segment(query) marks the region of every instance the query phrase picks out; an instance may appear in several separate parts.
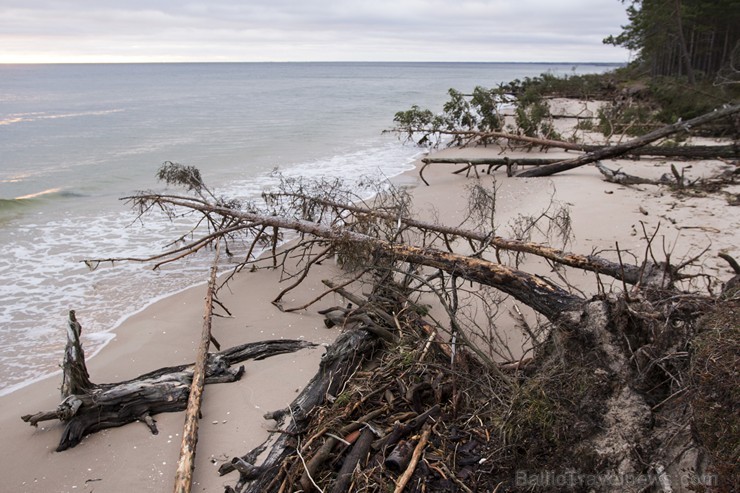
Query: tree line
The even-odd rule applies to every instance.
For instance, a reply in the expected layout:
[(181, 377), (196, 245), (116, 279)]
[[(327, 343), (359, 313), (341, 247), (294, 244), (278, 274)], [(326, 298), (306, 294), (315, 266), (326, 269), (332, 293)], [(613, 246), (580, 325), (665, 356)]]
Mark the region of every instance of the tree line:
[(740, 65), (740, 31), (737, 27), (740, 23), (740, 4), (735, 0), (631, 0), (627, 10), (629, 22), (620, 34), (607, 37), (604, 43), (625, 47), (637, 53), (637, 61), (653, 76), (684, 76), (692, 85), (702, 78), (715, 79), (721, 83), (737, 82)]

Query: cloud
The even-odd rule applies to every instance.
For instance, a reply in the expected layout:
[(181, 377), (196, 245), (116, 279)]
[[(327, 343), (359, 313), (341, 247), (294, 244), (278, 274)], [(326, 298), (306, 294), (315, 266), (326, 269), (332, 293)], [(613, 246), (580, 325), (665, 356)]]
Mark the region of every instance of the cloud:
[(616, 0), (461, 0), (457, 1), (427, 0), (252, 0), (245, 2), (224, 0), (175, 2), (160, 0), (98, 1), (0, 0), (0, 42), (4, 47), (0, 61), (200, 61), (219, 60), (242, 61), (372, 60), (467, 61), (624, 61), (627, 55), (623, 50), (601, 45), (601, 38), (618, 32), (626, 21), (623, 4)]

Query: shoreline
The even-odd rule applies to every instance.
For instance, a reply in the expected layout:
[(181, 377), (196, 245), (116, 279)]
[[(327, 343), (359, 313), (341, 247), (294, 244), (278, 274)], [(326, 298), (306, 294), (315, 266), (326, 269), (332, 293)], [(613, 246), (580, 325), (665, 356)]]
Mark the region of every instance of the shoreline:
[[(82, 342), (91, 342), (91, 338), (95, 339), (95, 350), (85, 356), (88, 361), (93, 359), (116, 337), (115, 333), (131, 318), (158, 302), (171, 296), (176, 296), (192, 288), (205, 285), (207, 281), (205, 278), (196, 282), (179, 288), (171, 292), (154, 297), (142, 306), (131, 312), (121, 315), (110, 327), (105, 330), (94, 332), (92, 336), (83, 332)], [(15, 383), (0, 390), (0, 398), (11, 394), (26, 387), (53, 377), (61, 375), (61, 370), (52, 370), (54, 371), (33, 377), (28, 380)], [(415, 169), (415, 164), (425, 151), (419, 151), (404, 164), (394, 168), (408, 168), (393, 175), (386, 176), (382, 170), (378, 170), (378, 176), (383, 176), (391, 182)], [(60, 332), (66, 323), (66, 317), (60, 317), (58, 325)], [(224, 265), (224, 270), (218, 276), (226, 275), (231, 269)], [(64, 348), (63, 344), (59, 348), (60, 358)], [(287, 240), (280, 244), (281, 246), (291, 240)], [(265, 252), (258, 253), (257, 259)]]
[[(135, 423), (87, 436), (79, 446), (61, 453), (53, 452), (61, 430), (59, 423), (50, 423), (36, 430), (21, 422), (19, 415), (57, 407), (59, 381), (48, 377), (0, 397), (0, 428), (11, 445), (0, 466), (0, 473), (14, 491), (119, 491), (122, 487), (153, 491), (171, 488), (182, 429), (183, 412), (155, 415), (161, 434), (154, 436), (144, 425)], [(712, 252), (728, 249), (731, 255), (738, 256), (735, 230), (740, 230), (740, 221), (720, 212), (715, 198), (693, 199), (685, 206), (670, 194), (652, 186), (629, 188), (604, 182), (598, 172), (589, 166), (549, 178), (516, 179), (497, 174), (497, 218), (502, 236), (506, 236), (507, 224), (521, 214), (534, 214), (555, 199), (570, 208), (575, 238), (567, 249), (583, 254), (597, 248), (611, 249), (616, 237), (621, 246), (640, 255), (644, 246), (639, 229), (640, 221), (654, 228), (659, 222), (669, 243), (673, 233), (683, 234), (675, 259), (700, 246), (706, 230), (674, 228), (696, 220), (723, 233), (712, 239)], [(234, 482), (233, 476), (218, 477), (215, 466), (260, 444), (271, 422), (263, 420), (262, 413), (284, 407), (314, 373), (323, 350), (317, 348), (246, 364), (246, 374), (240, 382), (205, 387), (203, 416), (196, 460), (194, 491), (212, 491)], [(121, 381), (160, 367), (193, 361), (202, 319), (202, 283), (163, 298), (127, 317), (112, 333), (112, 339), (87, 362), (93, 382)], [(269, 302), (280, 290), (278, 271), (260, 270), (240, 273), (223, 292), (222, 300), (235, 315), (231, 319), (214, 319), (214, 334), (224, 348), (254, 340), (274, 338), (303, 338), (325, 344), (332, 340), (337, 331), (325, 329), (315, 310), (342, 302), (332, 294), (305, 312), (283, 314)], [(432, 165), (424, 172), (431, 186), (425, 186), (418, 177), (418, 159), (415, 168), (393, 177), (391, 181), (409, 189), (414, 197), (414, 207), (421, 219), (439, 217), (440, 222), (454, 224), (467, 209), (466, 188), (477, 180), (452, 173), (453, 165)], [(299, 288), (289, 294), (287, 303), (307, 301), (322, 288), (320, 278), (338, 274), (335, 269), (327, 265), (317, 267)], [(645, 160), (619, 162), (631, 173), (645, 176), (660, 175), (669, 164)], [(493, 146), (486, 148), (442, 149), (434, 153), (466, 157), (498, 154)], [(691, 173), (707, 173), (723, 165), (715, 162), (692, 166)], [(534, 262), (533, 273), (552, 275), (548, 265)], [(706, 267), (719, 269), (721, 279), (729, 278), (729, 270), (719, 263)], [(527, 153), (528, 156), (561, 156), (560, 151)], [(494, 184), (490, 176), (482, 174), (479, 182), (489, 187)], [(594, 281), (591, 277), (583, 275), (584, 284)], [(640, 211), (639, 206), (649, 211), (648, 216)]]

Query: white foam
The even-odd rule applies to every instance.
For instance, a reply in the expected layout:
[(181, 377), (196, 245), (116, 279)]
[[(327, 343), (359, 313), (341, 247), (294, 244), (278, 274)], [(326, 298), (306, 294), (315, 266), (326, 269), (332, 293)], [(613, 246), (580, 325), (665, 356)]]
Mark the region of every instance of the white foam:
[[(85, 258), (146, 257), (162, 252), (170, 241), (188, 231), (192, 218), (176, 218), (173, 222), (158, 216), (146, 217), (143, 223), (134, 221), (131, 213), (119, 211), (70, 214), (45, 222), (18, 225), (12, 236), (0, 241), (5, 254), (0, 260), (0, 275), (5, 281), (0, 286), (0, 318), (1, 328), (0, 360), (6, 376), (0, 386), (0, 396), (52, 374), (57, 370), (64, 342), (67, 311), (74, 308), (84, 329), (83, 340), (88, 356), (96, 355), (113, 337), (110, 333), (127, 318), (158, 300), (203, 282), (207, 275), (211, 260), (211, 254), (205, 251), (154, 272), (151, 264), (131, 263), (101, 264), (92, 272), (82, 262)], [(372, 174), (379, 181), (410, 169), (418, 150), (389, 139), (382, 142), (361, 144), (358, 149), (319, 159), (288, 165), (282, 171), (286, 177), (323, 178), (343, 178), (348, 184)], [(226, 184), (218, 194), (248, 200), (258, 200), (263, 190), (275, 186), (280, 180), (273, 173), (264, 174)]]

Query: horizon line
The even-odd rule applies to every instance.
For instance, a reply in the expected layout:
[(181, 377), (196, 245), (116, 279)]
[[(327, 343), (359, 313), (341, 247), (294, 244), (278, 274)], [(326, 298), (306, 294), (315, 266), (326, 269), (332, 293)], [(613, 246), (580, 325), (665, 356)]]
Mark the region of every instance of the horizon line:
[(431, 61), (409, 60), (402, 61), (394, 60), (307, 60), (281, 61), (221, 61), (207, 60), (205, 61), (86, 61), (64, 62), (4, 62), (0, 61), (0, 65), (123, 65), (146, 64), (150, 65), (161, 64), (283, 64), (338, 63), (376, 63), (399, 64), (409, 63), (444, 64), (524, 64), (557, 65), (569, 64), (576, 65), (626, 65), (630, 62), (586, 61), (464, 61)]

